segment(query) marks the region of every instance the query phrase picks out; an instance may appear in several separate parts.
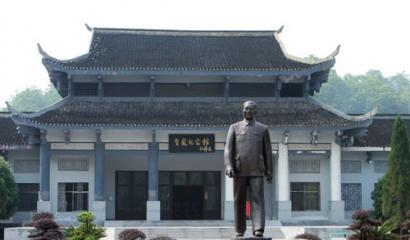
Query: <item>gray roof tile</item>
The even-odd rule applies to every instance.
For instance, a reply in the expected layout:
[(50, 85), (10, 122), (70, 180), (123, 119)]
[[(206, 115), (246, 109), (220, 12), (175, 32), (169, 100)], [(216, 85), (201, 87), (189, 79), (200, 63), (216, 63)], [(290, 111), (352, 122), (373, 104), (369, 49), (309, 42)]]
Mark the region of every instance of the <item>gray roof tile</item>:
[(297, 71), (315, 68), (327, 63), (334, 62), (334, 59), (316, 64), (309, 64), (289, 59), (285, 56), (278, 41), (274, 36), (274, 31), (184, 31), (162, 30), (116, 29), (94, 28), (91, 45), (88, 54), (79, 57), (71, 60), (60, 60), (47, 56), (43, 60), (46, 65), (52, 65), (68, 69), (85, 70), (89, 69), (98, 70), (136, 70), (159, 71), (209, 71), (213, 72), (230, 71)]
[[(135, 126), (139, 127), (150, 126), (175, 127), (226, 127), (233, 123), (242, 119), (242, 102), (229, 102), (227, 105), (223, 102), (215, 102), (157, 101), (153, 102), (147, 101), (143, 102), (139, 101), (103, 101), (82, 98), (80, 99), (72, 98), (56, 107), (30, 117), (20, 117), (21, 120), (30, 122), (39, 125), (62, 126)], [(304, 99), (293, 99), (285, 101), (258, 101), (258, 109), (257, 120), (275, 128), (310, 128), (333, 127), (340, 128), (349, 127), (361, 124), (364, 121), (354, 121), (340, 116), (311, 101)], [(20, 116), (15, 116), (17, 120)]]

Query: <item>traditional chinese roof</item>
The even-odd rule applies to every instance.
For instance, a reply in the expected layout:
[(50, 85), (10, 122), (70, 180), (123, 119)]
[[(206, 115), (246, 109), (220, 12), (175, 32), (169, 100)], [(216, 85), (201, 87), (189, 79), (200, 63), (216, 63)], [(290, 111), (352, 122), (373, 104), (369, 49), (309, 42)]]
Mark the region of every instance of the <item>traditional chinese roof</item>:
[(148, 71), (153, 73), (164, 72), (201, 72), (205, 73), (272, 72), (301, 72), (310, 73), (329, 70), (334, 64), (334, 58), (338, 52), (339, 48), (327, 57), (312, 63), (288, 54), (284, 48), (278, 36), (282, 29), (275, 31), (205, 31), (126, 29), (92, 28), (92, 39), (88, 54), (69, 60), (61, 60), (50, 56), (39, 46), (40, 52), (43, 56), (43, 62), (49, 70), (66, 72), (97, 73), (103, 74), (105, 73), (118, 74), (122, 72), (140, 72)]
[[(231, 102), (227, 103), (212, 101), (205, 102), (191, 101), (163, 101), (101, 100), (97, 98), (67, 98), (53, 106), (37, 113), (29, 114), (23, 114), (13, 111), (13, 119), (20, 124), (38, 127), (155, 127), (175, 128), (198, 127), (225, 128), (234, 122), (242, 120), (242, 102)], [(258, 111), (257, 120), (273, 128), (287, 129), (296, 128), (326, 128), (349, 129), (369, 126), (373, 114), (353, 117), (339, 112), (311, 98), (295, 99), (268, 101), (260, 100), (257, 107)]]
[[(368, 128), (368, 134), (365, 136), (356, 137), (354, 140), (354, 147), (391, 147), (391, 138), (393, 129), (393, 125), (396, 115), (376, 115), (373, 120), (373, 122)], [(405, 122), (408, 134), (410, 137), (410, 114), (402, 115), (402, 120)]]
[(25, 145), (24, 143), (23, 136), (19, 134), (18, 133), (16, 128), (17, 128), (16, 124), (13, 121), (10, 116), (10, 113), (0, 113), (0, 150), (4, 150), (11, 149), (16, 148), (14, 147)]

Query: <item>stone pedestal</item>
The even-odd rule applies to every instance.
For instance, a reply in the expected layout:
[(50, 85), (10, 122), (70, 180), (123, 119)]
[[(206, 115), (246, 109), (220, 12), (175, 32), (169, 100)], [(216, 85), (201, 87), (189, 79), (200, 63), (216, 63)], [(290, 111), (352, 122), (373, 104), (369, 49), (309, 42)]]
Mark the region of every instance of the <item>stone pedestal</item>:
[(344, 201), (330, 201), (329, 204), (329, 221), (336, 223), (344, 222), (345, 220), (345, 213), (344, 209), (345, 205)]
[(290, 221), (292, 217), (291, 208), (291, 201), (277, 201), (278, 219), (278, 220), (282, 222), (286, 222)]
[(160, 201), (147, 201), (147, 212), (146, 217), (147, 221), (160, 221)]
[(224, 204), (224, 220), (227, 221), (233, 221), (234, 219), (234, 202), (232, 201), (225, 201)]
[(37, 212), (51, 212), (51, 202), (49, 201), (37, 201)]
[(104, 222), (106, 217), (106, 202), (104, 201), (94, 201), (92, 202), (91, 211), (95, 214), (96, 220), (96, 222), (99, 223), (99, 224)]

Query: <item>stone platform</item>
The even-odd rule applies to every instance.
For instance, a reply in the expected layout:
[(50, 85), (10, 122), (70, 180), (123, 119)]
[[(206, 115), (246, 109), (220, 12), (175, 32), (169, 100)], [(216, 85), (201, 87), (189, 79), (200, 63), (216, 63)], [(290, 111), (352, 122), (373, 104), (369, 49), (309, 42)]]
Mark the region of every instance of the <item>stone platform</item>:
[(272, 238), (264, 237), (236, 237), (232, 238), (232, 240), (272, 240)]

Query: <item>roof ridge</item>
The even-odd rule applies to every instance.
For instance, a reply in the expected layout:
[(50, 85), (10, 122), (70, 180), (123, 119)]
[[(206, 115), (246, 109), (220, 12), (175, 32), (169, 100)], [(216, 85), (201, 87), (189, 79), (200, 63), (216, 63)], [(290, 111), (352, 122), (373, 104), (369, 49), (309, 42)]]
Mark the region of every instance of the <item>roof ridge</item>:
[(126, 33), (130, 34), (153, 35), (171, 35), (176, 36), (174, 35), (201, 36), (273, 36), (273, 33), (278, 30), (194, 30), (172, 29), (144, 29), (122, 28), (93, 28), (93, 33)]

